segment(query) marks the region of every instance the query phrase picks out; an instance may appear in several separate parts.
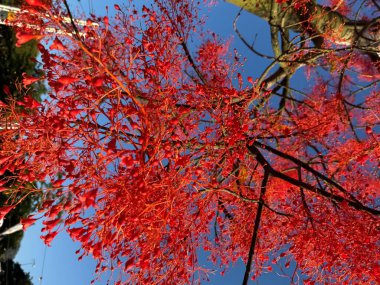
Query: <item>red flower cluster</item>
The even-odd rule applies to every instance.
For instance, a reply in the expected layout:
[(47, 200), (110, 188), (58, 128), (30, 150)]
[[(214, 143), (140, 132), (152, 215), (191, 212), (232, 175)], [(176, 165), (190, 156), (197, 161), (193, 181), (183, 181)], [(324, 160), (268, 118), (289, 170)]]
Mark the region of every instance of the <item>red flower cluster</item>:
[[(380, 153), (378, 129), (380, 94), (376, 81), (376, 65), (365, 67), (365, 52), (339, 48), (333, 34), (326, 36), (323, 46), (317, 47), (315, 36), (309, 36), (308, 16), (303, 14), (306, 31), (299, 42), (281, 43), (288, 49), (257, 79), (242, 76), (238, 55), (230, 56), (227, 45), (215, 35), (203, 36), (200, 46), (190, 48), (192, 34), (203, 24), (192, 1), (155, 1), (152, 6), (142, 8), (114, 6), (116, 17), (98, 18), (93, 16), (84, 27), (61, 24), (61, 16), (71, 16), (59, 7), (47, 8), (41, 1), (31, 1), (27, 3), (45, 11), (34, 14), (23, 14), (18, 21), (38, 24), (44, 37), (39, 47), (49, 86), (48, 98), (41, 105), (29, 98), (13, 106), (8, 119), (18, 123), (18, 129), (2, 131), (1, 166), (16, 167), (20, 178), (26, 181), (51, 180), (52, 189), (41, 189), (46, 197), (40, 211), (44, 218), (44, 240), (48, 245), (60, 230), (66, 230), (74, 240), (81, 242), (80, 256), (91, 254), (99, 263), (96, 272), (119, 269), (115, 284), (186, 284), (207, 278), (207, 272), (198, 261), (197, 253), (200, 248), (210, 253), (210, 260), (224, 269), (239, 259), (248, 260), (247, 271), (255, 277), (264, 271), (272, 271), (272, 263), (285, 263), (285, 270), (294, 261), (308, 283), (378, 284), (379, 188), (378, 170)], [(290, 87), (291, 74), (305, 65), (309, 66), (309, 74), (314, 80), (308, 91)], [(35, 37), (26, 26), (18, 36), (19, 45)], [(365, 86), (355, 71), (359, 69), (367, 73)], [(25, 76), (23, 82), (26, 86), (38, 79)], [(3, 217), (13, 206), (8, 206), (0, 210)], [(48, 34), (53, 29), (61, 29), (61, 35)], [(25, 227), (34, 222), (34, 218), (23, 220)], [(305, 1), (296, 2), (306, 11)], [(276, 1), (285, 5), (294, 1)], [(278, 63), (279, 70), (269, 70)]]

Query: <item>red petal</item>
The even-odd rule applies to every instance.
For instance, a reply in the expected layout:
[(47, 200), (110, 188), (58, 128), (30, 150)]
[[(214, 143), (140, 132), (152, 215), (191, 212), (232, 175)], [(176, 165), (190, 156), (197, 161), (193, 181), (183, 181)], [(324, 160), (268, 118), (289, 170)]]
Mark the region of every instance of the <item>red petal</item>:
[(0, 210), (0, 219), (2, 219), (16, 206), (3, 206), (5, 207), (1, 207)]
[(21, 219), (21, 223), (24, 231), (29, 227), (34, 224), (37, 219), (29, 217), (23, 219)]
[(51, 232), (49, 233), (45, 236), (41, 236), (41, 239), (43, 239), (45, 244), (48, 246), (50, 246), (51, 241), (55, 238), (58, 233), (59, 232)]
[(37, 7), (44, 8), (46, 7), (45, 4), (38, 0), (26, 0), (26, 2), (28, 5)]
[(66, 50), (66, 48), (61, 41), (57, 38), (55, 38), (55, 39), (50, 47), (50, 49), (61, 50)]
[(94, 79), (93, 77), (92, 84), (94, 87), (101, 87), (103, 83), (103, 79), (100, 77), (95, 77)]
[(17, 40), (16, 45), (16, 47), (20, 47), (21, 45), (26, 43), (34, 39), (38, 39), (39, 37), (39, 36), (31, 34), (27, 34), (19, 32), (17, 32), (16, 35)]
[(65, 76), (63, 76), (61, 77), (56, 81), (59, 83), (64, 85), (68, 85), (77, 81), (79, 80), (73, 77)]

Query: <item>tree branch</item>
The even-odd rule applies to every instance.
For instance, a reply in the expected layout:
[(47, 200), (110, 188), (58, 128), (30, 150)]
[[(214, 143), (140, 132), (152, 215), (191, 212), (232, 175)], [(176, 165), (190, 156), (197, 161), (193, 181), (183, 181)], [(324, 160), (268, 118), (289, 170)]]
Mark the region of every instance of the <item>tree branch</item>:
[(263, 166), (264, 170), (264, 175), (261, 186), (261, 192), (260, 194), (259, 203), (256, 214), (254, 226), (251, 242), (246, 267), (243, 281), (242, 285), (247, 285), (248, 283), (249, 278), (249, 274), (251, 270), (252, 261), (255, 250), (259, 228), (260, 223), (263, 210), (264, 202), (263, 198), (266, 192), (268, 179), (269, 179), (269, 172), (266, 166)]
[(274, 177), (279, 178), (289, 183), (298, 187), (302, 187), (302, 188), (326, 198), (332, 201), (339, 203), (345, 202), (351, 207), (357, 210), (363, 211), (375, 216), (380, 216), (380, 211), (366, 206), (356, 200), (350, 200), (344, 197), (332, 193), (316, 187), (310, 184), (293, 178), (281, 172), (276, 170), (273, 168), (254, 144), (250, 144), (252, 145), (247, 145), (248, 150), (255, 155), (257, 160), (263, 167), (265, 166), (270, 175)]
[(360, 203), (355, 197), (339, 184), (330, 178), (312, 168), (306, 163), (292, 156), (282, 152), (269, 146), (270, 145), (263, 144), (255, 140), (254, 145), (255, 145), (272, 153), (277, 155), (278, 156), (286, 159), (292, 162), (308, 171), (317, 177), (330, 184), (343, 193), (348, 196), (354, 201), (358, 203)]

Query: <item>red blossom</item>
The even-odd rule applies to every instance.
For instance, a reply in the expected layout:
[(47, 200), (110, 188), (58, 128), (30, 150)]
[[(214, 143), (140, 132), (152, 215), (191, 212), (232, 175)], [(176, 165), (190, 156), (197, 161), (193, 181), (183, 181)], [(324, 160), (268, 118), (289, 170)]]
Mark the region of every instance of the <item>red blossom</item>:
[(24, 231), (29, 227), (35, 223), (37, 219), (32, 216), (29, 216), (29, 217), (21, 219), (20, 222), (22, 224), (23, 230)]
[(30, 41), (35, 39), (39, 39), (41, 36), (19, 32), (17, 32), (16, 35), (17, 40), (16, 45), (16, 47), (19, 47), (24, 44)]
[(4, 218), (11, 210), (15, 208), (15, 206), (4, 206), (0, 208), (0, 220), (3, 219), (4, 219)]
[(60, 40), (56, 37), (53, 42), (50, 46), (50, 49), (54, 50), (58, 50), (62, 51), (66, 50), (66, 48)]
[(40, 80), (40, 78), (32, 77), (34, 76), (29, 76), (25, 74), (23, 76), (22, 82), (24, 85), (24, 87), (26, 87), (34, 83), (34, 82), (38, 82), (36, 81)]
[(41, 236), (41, 238), (47, 246), (51, 246), (51, 243), (57, 235), (59, 233), (56, 231), (52, 232), (50, 232), (44, 236)]
[(78, 79), (74, 77), (68, 76), (62, 76), (57, 79), (57, 81), (58, 83), (63, 85), (65, 85), (63, 86), (68, 85), (77, 81), (78, 81)]
[(39, 0), (26, 0), (26, 3), (29, 5), (36, 7), (42, 8), (46, 8), (46, 6), (43, 1)]

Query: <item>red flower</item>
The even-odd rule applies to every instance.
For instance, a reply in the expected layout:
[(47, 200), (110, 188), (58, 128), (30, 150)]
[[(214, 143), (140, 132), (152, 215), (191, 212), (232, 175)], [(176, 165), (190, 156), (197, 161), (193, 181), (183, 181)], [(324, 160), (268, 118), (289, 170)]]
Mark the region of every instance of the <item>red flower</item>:
[(36, 82), (41, 79), (40, 78), (32, 77), (34, 76), (29, 76), (25, 73), (23, 73), (23, 80), (22, 80), (24, 87), (26, 87), (34, 83), (35, 82)]
[(15, 206), (3, 206), (5, 207), (1, 207), (0, 210), (0, 220), (4, 218)]
[(22, 218), (20, 222), (21, 222), (23, 228), (23, 232), (24, 231), (30, 226), (34, 224), (37, 219), (33, 218), (31, 217), (33, 216), (29, 216), (29, 217), (23, 219)]
[(55, 49), (56, 50), (66, 50), (66, 48), (61, 41), (57, 38), (55, 38), (55, 39), (51, 45), (50, 48), (51, 50)]
[(26, 1), (28, 5), (42, 8), (46, 9), (46, 5), (40, 1), (38, 0), (26, 0)]
[(18, 32), (16, 34), (17, 43), (16, 41), (16, 47), (19, 47), (24, 44), (30, 41), (35, 39), (37, 40), (42, 36), (30, 34)]

